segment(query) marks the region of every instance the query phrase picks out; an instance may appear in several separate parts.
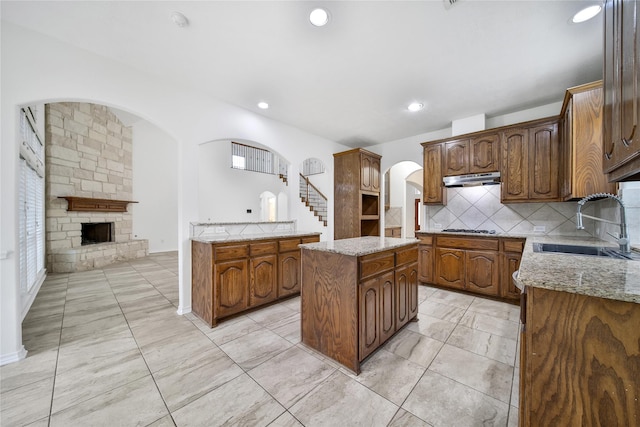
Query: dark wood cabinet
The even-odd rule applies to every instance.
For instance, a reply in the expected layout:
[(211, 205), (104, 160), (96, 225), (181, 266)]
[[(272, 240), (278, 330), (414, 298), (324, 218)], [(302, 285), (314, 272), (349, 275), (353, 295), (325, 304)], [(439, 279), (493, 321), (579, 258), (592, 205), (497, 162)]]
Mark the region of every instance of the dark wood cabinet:
[(445, 167), (444, 176), (459, 175), (473, 173), (480, 173), (495, 172), (499, 170), (499, 137), (498, 133), (479, 133), (472, 137), (445, 142)]
[(506, 129), (502, 132), (501, 141), (502, 146), (501, 177), (502, 181), (501, 196), (501, 202), (548, 201), (559, 201), (559, 152), (558, 119), (554, 118), (550, 120), (531, 122), (525, 126)]
[(363, 149), (356, 149), (334, 154), (334, 240), (365, 236), (380, 236), (380, 156), (376, 154)]
[(257, 307), (300, 292), (300, 253), (299, 244), (319, 241), (319, 236), (314, 234), (288, 238), (255, 239), (250, 242), (242, 242), (218, 243), (192, 240), (192, 311), (211, 327), (215, 327), (220, 319)]
[(465, 289), (465, 252), (462, 250), (438, 247), (435, 249), (436, 283), (450, 288), (461, 289)]
[(520, 425), (525, 427), (534, 426), (637, 426), (640, 412), (640, 359), (638, 347), (640, 340), (640, 307), (637, 303), (621, 301), (526, 286), (525, 323), (521, 336), (520, 395)]
[(446, 197), (447, 193), (442, 181), (443, 175), (442, 165), (443, 163), (443, 144), (429, 144), (423, 143), (423, 192), (423, 204), (438, 205), (446, 204)]
[(594, 193), (616, 193), (615, 184), (608, 182), (607, 176), (603, 173), (602, 130), (602, 109), (603, 101), (602, 80), (571, 88), (566, 91), (561, 113), (560, 158), (560, 195), (563, 200), (579, 199)]
[(493, 296), (500, 296), (499, 259), (499, 254), (495, 252), (483, 251), (466, 251), (465, 258), (465, 273), (466, 278), (465, 289), (471, 292)]
[(418, 262), (418, 281), (427, 284), (433, 284), (451, 289), (463, 290), (477, 294), (503, 298), (507, 300), (514, 301), (519, 299), (519, 291), (512, 285), (511, 274), (518, 268), (525, 240), (520, 238), (496, 237), (455, 236), (450, 234), (436, 234), (419, 232), (415, 234), (419, 238)]
[(360, 363), (409, 321), (416, 318), (418, 311), (417, 282), (417, 244), (411, 243), (395, 249), (385, 250), (362, 256), (302, 248), (302, 289), (301, 294), (302, 340), (304, 344), (341, 363), (356, 373), (360, 373)]
[(640, 3), (635, 0), (607, 0), (604, 4), (604, 98), (603, 121), (603, 171), (609, 174), (609, 181), (640, 180), (640, 131), (639, 127), (640, 117), (640, 32), (638, 28), (640, 16)]

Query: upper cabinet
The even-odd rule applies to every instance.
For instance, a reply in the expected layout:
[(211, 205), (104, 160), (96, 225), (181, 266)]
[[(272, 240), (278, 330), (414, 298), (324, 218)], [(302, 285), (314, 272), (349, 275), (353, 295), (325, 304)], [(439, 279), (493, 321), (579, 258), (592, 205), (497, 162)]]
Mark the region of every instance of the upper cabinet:
[(638, 28), (639, 12), (640, 6), (636, 0), (606, 0), (604, 10), (604, 66), (603, 155), (603, 171), (608, 174), (609, 181), (640, 180), (640, 131), (638, 127), (640, 120), (640, 32)]
[(615, 184), (608, 182), (607, 177), (602, 171), (603, 167), (602, 142), (602, 111), (603, 99), (602, 80), (571, 88), (567, 90), (561, 112), (560, 159), (561, 168), (560, 191), (562, 200), (578, 199), (594, 193), (616, 193)]
[(496, 133), (489, 133), (471, 138), (451, 140), (445, 143), (445, 165), (444, 176), (460, 175), (472, 173), (476, 173), (495, 172), (499, 170), (499, 135)]
[(334, 239), (340, 239), (367, 236), (380, 236), (379, 220), (380, 212), (380, 160), (381, 156), (363, 149), (355, 149), (334, 154)]
[(441, 205), (446, 204), (446, 197), (447, 193), (442, 180), (443, 176), (442, 171), (444, 143), (439, 143), (431, 144), (423, 143), (423, 203), (428, 204)]

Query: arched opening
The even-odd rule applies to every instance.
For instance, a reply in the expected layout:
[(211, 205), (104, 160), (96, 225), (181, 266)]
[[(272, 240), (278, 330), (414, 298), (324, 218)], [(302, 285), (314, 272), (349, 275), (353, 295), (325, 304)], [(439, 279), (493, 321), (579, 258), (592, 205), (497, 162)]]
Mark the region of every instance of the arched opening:
[[(399, 233), (400, 237), (409, 238), (414, 236), (416, 223), (421, 224), (422, 220), (421, 218), (422, 212), (419, 204), (414, 203), (416, 199), (420, 199), (422, 190), (421, 177), (422, 166), (415, 162), (411, 161), (402, 161), (395, 164), (386, 171), (384, 175), (385, 208), (384, 221), (385, 235), (391, 235), (395, 236)], [(420, 180), (417, 179), (419, 174)]]
[(261, 205), (260, 220), (266, 222), (275, 222), (278, 217), (278, 208), (277, 199), (275, 195), (269, 191), (264, 191), (260, 196), (261, 201)]

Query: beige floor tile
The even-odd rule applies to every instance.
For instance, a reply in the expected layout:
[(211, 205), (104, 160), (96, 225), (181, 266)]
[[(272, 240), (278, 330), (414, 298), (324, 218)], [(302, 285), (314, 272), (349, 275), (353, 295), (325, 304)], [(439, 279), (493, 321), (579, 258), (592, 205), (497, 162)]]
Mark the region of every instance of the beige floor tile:
[(286, 318), (294, 314), (294, 311), (283, 305), (279, 304), (275, 304), (264, 308), (249, 312), (246, 315), (257, 323), (263, 326), (268, 327), (272, 324), (281, 321), (281, 319)]
[(402, 404), (420, 378), (424, 373), (426, 368), (394, 354), (382, 349), (377, 351), (361, 365), (361, 373), (355, 379), (360, 383), (364, 385), (378, 394), (399, 406)]
[(328, 378), (336, 369), (297, 347), (291, 347), (255, 368), (247, 373), (280, 403), (286, 408), (290, 407), (310, 391)]
[(438, 303), (443, 304), (450, 305), (464, 310), (468, 309), (472, 302), (474, 301), (475, 297), (470, 295), (455, 292), (441, 289), (438, 289), (430, 295), (427, 300)]
[(194, 326), (191, 324), (192, 331), (179, 335), (163, 336), (140, 347), (143, 356), (151, 372), (154, 373), (178, 364), (195, 354), (201, 353), (211, 347), (211, 341)]
[(513, 367), (447, 344), (446, 343), (428, 369), (461, 383), (501, 401), (508, 405), (511, 395), (511, 383), (513, 375)]
[(398, 407), (361, 384), (338, 371), (333, 374), (321, 385), (316, 388), (291, 407), (289, 411), (306, 427), (326, 426), (330, 427), (339, 426), (386, 426), (396, 413)]
[(175, 423), (174, 423), (172, 418), (169, 414), (152, 423), (145, 427), (175, 427)]
[(107, 392), (61, 411), (52, 415), (50, 422), (50, 427), (82, 427), (145, 426), (158, 420), (168, 413), (163, 401), (150, 375), (148, 375)]
[(303, 425), (297, 420), (288, 412), (285, 412), (279, 417), (270, 424), (269, 423), (269, 427), (303, 427)]
[(468, 310), (514, 322), (518, 322), (520, 317), (520, 310), (519, 306), (482, 298), (476, 298), (469, 307)]
[(508, 414), (508, 405), (467, 386), (428, 370), (418, 383), (403, 405), (401, 407), (433, 426), (453, 426), (457, 427), (478, 426), (506, 426)]
[(510, 408), (508, 420), (508, 427), (518, 427), (519, 425), (519, 415), (518, 408), (516, 407), (511, 406)]
[(454, 323), (458, 323), (465, 313), (465, 309), (460, 308), (453, 306), (432, 301), (428, 299), (419, 305), (419, 314), (424, 314), (443, 320)]
[(234, 340), (221, 345), (220, 348), (245, 370), (251, 369), (270, 359), (276, 355), (293, 346), (292, 343), (272, 332), (267, 330), (260, 330), (248, 334)]
[(27, 385), (4, 392), (0, 396), (0, 421), (3, 426), (22, 426), (44, 418), (48, 416), (50, 411), (52, 391), (54, 378), (50, 377)]
[(244, 371), (219, 349), (212, 345), (200, 352), (196, 352), (191, 356), (181, 360), (177, 363), (153, 374), (154, 378), (163, 397), (170, 411), (174, 411), (182, 407), (214, 389), (244, 373)]
[(444, 344), (443, 342), (433, 339), (409, 330), (405, 329), (400, 331), (385, 343), (383, 347), (386, 350), (426, 368), (430, 365)]
[(58, 354), (57, 345), (56, 348), (36, 353), (28, 352), (26, 358), (19, 362), (0, 366), (0, 392), (5, 392), (11, 390), (44, 380), (53, 378), (56, 371), (56, 365)]
[(247, 375), (244, 374), (240, 376), (172, 413), (174, 419), (178, 427), (201, 426), (266, 426), (285, 412), (284, 408)]
[(515, 322), (509, 321), (470, 311), (467, 311), (462, 318), (459, 323), (470, 328), (480, 330), (491, 334), (508, 338), (516, 341), (519, 331), (519, 324)]
[(432, 427), (432, 426), (404, 409), (400, 408), (392, 420), (387, 427)]
[(209, 338), (219, 346), (253, 332), (263, 329), (263, 327), (252, 319), (246, 316), (241, 316), (220, 322), (215, 328), (209, 328), (207, 324), (208, 331), (205, 332)]
[(476, 329), (472, 329), (462, 325), (457, 325), (453, 332), (446, 343), (509, 365), (514, 367), (516, 348), (516, 341), (505, 337), (495, 335)]
[(420, 313), (417, 322), (411, 322), (407, 325), (407, 329), (440, 341), (445, 342), (456, 326), (456, 323), (451, 322), (427, 315), (428, 314)]

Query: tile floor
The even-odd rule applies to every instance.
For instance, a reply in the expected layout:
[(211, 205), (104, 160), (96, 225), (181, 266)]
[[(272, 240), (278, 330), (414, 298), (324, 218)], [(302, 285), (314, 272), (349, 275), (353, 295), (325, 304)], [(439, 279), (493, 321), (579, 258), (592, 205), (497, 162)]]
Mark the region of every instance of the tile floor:
[(26, 360), (0, 367), (0, 426), (224, 426), (517, 426), (518, 395), (518, 307), (486, 299), (420, 286), (420, 321), (408, 325), (366, 361), (359, 377), (300, 344), (299, 296), (227, 321), (212, 330), (193, 315), (178, 316), (177, 253), (165, 253), (88, 272), (49, 275), (23, 324), (24, 343), (29, 352)]

